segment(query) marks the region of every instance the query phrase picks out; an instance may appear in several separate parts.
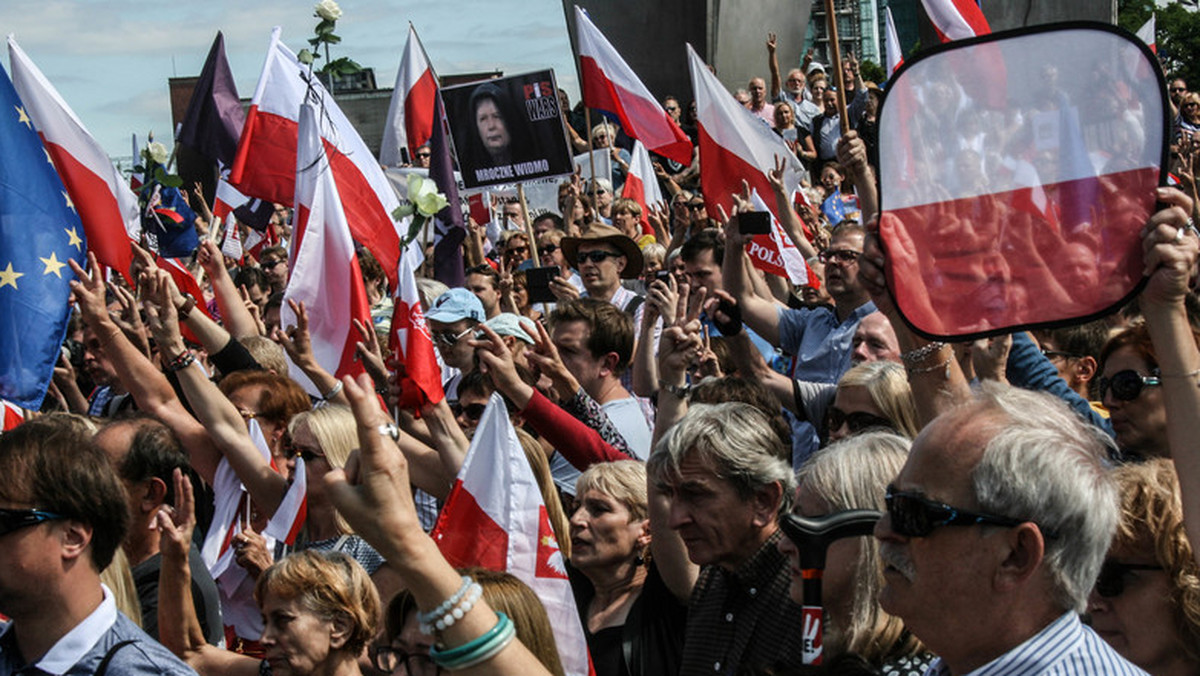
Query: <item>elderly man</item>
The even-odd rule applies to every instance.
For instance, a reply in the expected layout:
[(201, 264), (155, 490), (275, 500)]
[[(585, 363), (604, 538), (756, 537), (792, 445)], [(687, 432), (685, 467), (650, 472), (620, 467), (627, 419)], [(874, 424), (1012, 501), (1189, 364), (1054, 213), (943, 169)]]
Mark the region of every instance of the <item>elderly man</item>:
[(690, 602), (680, 674), (737, 674), (783, 661), (799, 664), (803, 643), (801, 609), (789, 596), (790, 576), (786, 558), (776, 547), (782, 535), (777, 526), (777, 517), (788, 510), (795, 484), (785, 448), (763, 412), (743, 402), (693, 406), (658, 445), (647, 466), (651, 508), (651, 527), (655, 538), (681, 538), (689, 561), (667, 558), (658, 561), (659, 571), (675, 595)]
[(100, 571), (107, 568), (130, 527), (124, 490), (108, 459), (75, 421), (42, 419), (29, 422), (0, 437), (0, 585), (0, 612), (11, 620), (0, 628), (0, 674), (44, 674), (81, 675), (99, 673), (102, 662), (108, 674), (196, 674), (117, 610), (113, 594), (100, 582)]
[(750, 95), (750, 99), (746, 107), (755, 115), (772, 127), (774, 124), (774, 105), (768, 102), (767, 95), (767, 89), (765, 81), (762, 78), (756, 77), (749, 81), (747, 89)]
[(1106, 439), (1099, 432), (1082, 424), (1062, 403), (1050, 396), (990, 383), (968, 403), (937, 417), (917, 438), (905, 466), (887, 491), (888, 514), (876, 525), (886, 583), (879, 600), (885, 610), (902, 618), (908, 628), (939, 658), (928, 672), (940, 676), (974, 673), (1001, 674), (1141, 674), (1079, 620), (1120, 518), (1117, 492), (1103, 465)]
[(786, 81), (781, 81), (780, 70), (776, 53), (777, 42), (775, 33), (768, 33), (766, 44), (768, 55), (768, 63), (771, 75), (771, 92), (776, 105), (785, 104), (792, 106), (796, 125), (806, 129), (811, 127), (812, 118), (821, 112), (821, 108), (805, 97), (806, 78), (802, 69), (794, 68), (788, 71)]

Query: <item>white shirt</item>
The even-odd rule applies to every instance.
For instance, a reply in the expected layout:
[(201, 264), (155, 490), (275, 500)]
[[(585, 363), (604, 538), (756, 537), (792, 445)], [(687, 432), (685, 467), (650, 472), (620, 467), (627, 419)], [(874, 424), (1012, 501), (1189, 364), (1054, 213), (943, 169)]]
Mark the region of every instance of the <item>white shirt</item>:
[(85, 656), (114, 624), (117, 618), (117, 610), (111, 591), (102, 583), (103, 598), (99, 606), (82, 621), (59, 639), (36, 664), (35, 668), (50, 674), (62, 674), (67, 672)]

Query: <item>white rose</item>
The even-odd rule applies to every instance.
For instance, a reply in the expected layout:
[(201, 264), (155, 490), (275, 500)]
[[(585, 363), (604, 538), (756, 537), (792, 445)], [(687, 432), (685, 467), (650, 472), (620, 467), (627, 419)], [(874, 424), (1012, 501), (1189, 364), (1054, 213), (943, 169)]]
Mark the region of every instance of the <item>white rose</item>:
[(314, 6), (315, 14), (326, 21), (337, 21), (342, 15), (342, 11), (335, 0), (322, 0)]
[(143, 156), (152, 161), (160, 165), (165, 165), (169, 157), (169, 152), (164, 144), (157, 142), (150, 142), (143, 152)]

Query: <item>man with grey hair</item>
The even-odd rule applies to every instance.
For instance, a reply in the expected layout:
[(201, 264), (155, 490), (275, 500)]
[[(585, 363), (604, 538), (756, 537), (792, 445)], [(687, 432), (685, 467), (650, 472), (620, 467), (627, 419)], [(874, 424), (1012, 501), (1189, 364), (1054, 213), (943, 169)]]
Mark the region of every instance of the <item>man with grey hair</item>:
[(688, 561), (659, 555), (657, 562), (664, 579), (676, 596), (690, 603), (680, 674), (730, 674), (783, 661), (799, 663), (803, 642), (801, 607), (789, 598), (790, 575), (787, 559), (776, 547), (782, 536), (776, 519), (789, 508), (795, 487), (788, 453), (763, 412), (743, 402), (693, 406), (659, 443), (647, 466), (651, 511), (651, 527), (655, 541), (682, 540)]
[(876, 526), (887, 581), (879, 599), (884, 610), (902, 618), (907, 626), (938, 658), (928, 673), (945, 676), (985, 670), (989, 674), (1141, 674), (1078, 620), (1119, 520), (1118, 494), (1103, 465), (1107, 440), (1096, 430), (1086, 427), (1063, 403), (1047, 395), (989, 383), (973, 400), (936, 418), (915, 440), (908, 461), (887, 491), (888, 514)]

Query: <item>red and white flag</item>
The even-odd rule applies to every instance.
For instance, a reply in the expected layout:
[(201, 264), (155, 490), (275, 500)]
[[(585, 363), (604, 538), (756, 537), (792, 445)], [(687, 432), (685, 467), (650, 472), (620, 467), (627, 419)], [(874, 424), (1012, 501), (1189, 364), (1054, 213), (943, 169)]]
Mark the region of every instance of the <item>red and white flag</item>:
[[(802, 166), (781, 137), (733, 98), (688, 44), (688, 56), (699, 122), (701, 170), (701, 183), (709, 216), (716, 217), (718, 204), (728, 215), (733, 213), (732, 194), (742, 192), (742, 181), (746, 180), (757, 195), (774, 195), (773, 190), (765, 172), (774, 167), (777, 157), (785, 159), (784, 184), (790, 195), (797, 190)], [(763, 271), (790, 279), (796, 284), (807, 284), (812, 276), (800, 255), (785, 256), (778, 242), (790, 242), (788, 235), (778, 236), (781, 231), (774, 205), (759, 201), (773, 215), (773, 235), (755, 235), (747, 250), (755, 266)]]
[[(288, 205), (295, 204), (297, 116), (303, 102), (314, 100), (321, 104), (320, 134), (353, 236), (375, 256), (389, 276), (389, 285), (394, 288), (400, 253), (400, 234), (390, 213), (399, 206), (399, 201), (370, 150), (324, 87), (280, 40), (279, 27), (273, 30), (267, 58), (248, 112), (229, 182), (245, 195)], [(422, 253), (419, 244), (408, 248), (406, 255), (415, 256), (414, 267), (421, 263)]]
[(889, 78), (892, 75), (900, 68), (903, 63), (903, 53), (899, 41), (897, 32), (894, 23), (890, 7), (884, 7), (885, 16), (886, 30), (885, 45), (887, 64), (887, 74)]
[(578, 45), (584, 104), (592, 108), (608, 111), (617, 115), (624, 130), (630, 137), (638, 139), (651, 151), (685, 165), (690, 164), (692, 159), (692, 146), (688, 138), (605, 37), (590, 20), (584, 10), (576, 5), (575, 10)]
[(450, 564), (456, 567), (477, 566), (510, 573), (529, 585), (543, 602), (553, 628), (564, 671), (569, 676), (585, 676), (590, 672), (587, 647), (562, 556), (549, 521), (537, 482), (510, 421), (502, 399), (498, 394), (493, 394), (477, 428), (458, 476), (431, 535)]
[(442, 371), (439, 365), (429, 329), (424, 317), (413, 269), (408, 264), (406, 259), (402, 259), (398, 285), (394, 300), (394, 307), (389, 340), (389, 349), (404, 365), (399, 406), (407, 410), (418, 409), (426, 403), (437, 403), (445, 397), (442, 385)]
[(922, 4), (942, 42), (969, 38), (990, 33), (990, 27), (981, 9), (975, 0), (922, 0)]
[(8, 41), (12, 81), (26, 109), (19, 112), (23, 123), (36, 125), (47, 152), (66, 188), (63, 198), (79, 215), (86, 233), (87, 245), (102, 265), (118, 270), (128, 278), (132, 254), (130, 242), (139, 239), (141, 228), (137, 199), (118, 169), (53, 86), (10, 35)]
[(1147, 22), (1140, 27), (1135, 35), (1149, 46), (1152, 52), (1157, 52), (1156, 47), (1155, 22), (1155, 15), (1153, 12)]
[[(325, 370), (339, 378), (363, 372), (363, 366), (355, 357), (355, 346), (359, 337), (352, 324), (353, 318), (370, 325), (370, 309), (347, 218), (330, 163), (329, 146), (323, 143), (319, 134), (317, 118), (320, 113), (314, 104), (305, 103), (300, 109), (295, 193), (297, 206), (296, 219), (289, 255), (292, 267), (281, 311), (282, 326), (294, 325), (297, 319), (286, 301), (304, 302), (307, 310), (309, 331), (315, 358)], [(292, 363), (290, 376), (315, 394), (315, 389), (300, 369)]]
[(427, 58), (414, 27), (410, 23), (408, 36), (401, 60), (387, 115), (380, 153), (380, 163), (393, 168), (402, 164), (401, 148), (407, 148), (411, 159), (415, 156), (416, 149), (430, 140), (433, 129), (435, 99), (438, 87), (436, 76)]
[[(144, 176), (141, 172), (131, 171), (130, 178), (130, 186), (133, 191), (138, 191), (144, 184)], [(132, 152), (132, 161), (135, 166), (139, 163), (140, 151), (136, 133), (131, 134)]]
[(6, 400), (0, 399), (0, 408), (3, 414), (2, 419), (2, 426), (0, 426), (0, 431), (8, 431), (14, 429), (24, 422), (24, 412), (22, 408), (13, 403)]
[(643, 234), (655, 234), (649, 220), (649, 208), (663, 201), (663, 197), (648, 153), (641, 141), (635, 141), (628, 172), (622, 191), (622, 197), (635, 200), (642, 207), (641, 225)]

